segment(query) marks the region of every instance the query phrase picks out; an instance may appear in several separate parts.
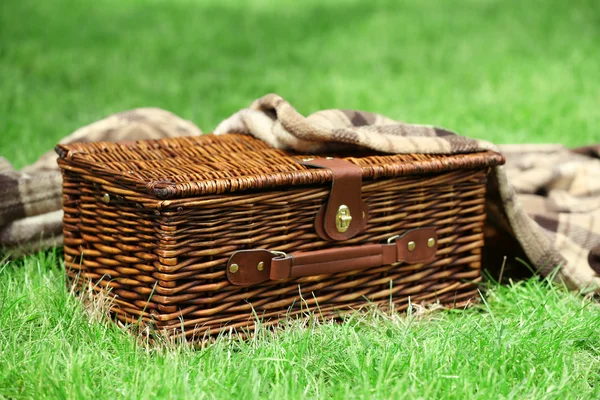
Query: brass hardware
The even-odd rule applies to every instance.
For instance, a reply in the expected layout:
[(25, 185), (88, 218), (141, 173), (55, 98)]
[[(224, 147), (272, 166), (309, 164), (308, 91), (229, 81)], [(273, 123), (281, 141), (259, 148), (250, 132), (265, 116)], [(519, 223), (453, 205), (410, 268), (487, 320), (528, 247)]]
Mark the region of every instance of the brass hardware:
[(258, 271), (263, 271), (264, 269), (264, 261), (263, 263), (262, 261), (258, 263), (257, 268)]
[(313, 158), (306, 158), (302, 159), (303, 162), (307, 162), (312, 161), (315, 159)]
[(235, 273), (239, 270), (239, 266), (236, 264), (231, 264), (229, 268), (230, 273)]
[(413, 251), (416, 247), (416, 243), (414, 241), (410, 241), (409, 243), (408, 241), (408, 249), (409, 251)]
[(107, 204), (109, 203), (111, 199), (109, 194), (107, 193), (106, 192), (103, 196), (103, 202)]
[(436, 243), (435, 239), (433, 238), (429, 238), (427, 242), (427, 246), (430, 248), (434, 246)]
[(388, 244), (392, 243), (392, 242), (400, 237), (400, 235), (395, 235), (393, 236), (387, 240)]
[(269, 252), (278, 257), (275, 258), (286, 258), (287, 256), (288, 255), (284, 252), (280, 251), (275, 251), (273, 250)]
[(349, 208), (345, 205), (341, 205), (338, 210), (336, 217), (336, 227), (337, 231), (342, 233), (347, 231), (351, 223), (352, 219)]
[(335, 158), (331, 157), (326, 157), (327, 160), (332, 160)]

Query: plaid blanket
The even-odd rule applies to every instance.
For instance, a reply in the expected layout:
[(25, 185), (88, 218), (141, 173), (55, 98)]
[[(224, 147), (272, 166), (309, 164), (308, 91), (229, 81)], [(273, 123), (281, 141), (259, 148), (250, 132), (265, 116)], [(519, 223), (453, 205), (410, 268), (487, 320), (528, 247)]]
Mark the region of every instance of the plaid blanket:
[[(489, 179), (486, 208), (488, 213), (485, 251), (496, 256), (490, 262), (502, 262), (497, 257), (503, 255), (512, 260), (521, 255), (544, 277), (557, 270), (555, 277), (573, 288), (590, 288), (600, 292), (600, 145), (571, 150), (559, 145), (512, 145), (496, 146), (488, 142), (460, 136), (446, 129), (397, 121), (378, 114), (351, 110), (323, 110), (304, 118), (287, 101), (276, 95), (267, 95), (253, 102), (248, 108), (238, 111), (215, 128), (214, 134), (233, 132), (251, 134), (277, 148), (309, 153), (337, 151), (363, 147), (387, 153), (455, 154), (494, 149), (507, 157), (506, 165), (495, 168)], [(54, 152), (48, 152), (34, 164), (16, 172), (5, 159), (0, 158), (0, 243), (14, 254), (26, 254), (61, 244), (61, 183)], [(78, 130), (59, 142), (133, 140), (195, 135), (203, 133), (195, 125), (161, 109), (137, 109), (111, 116)], [(517, 268), (526, 268), (519, 263)]]

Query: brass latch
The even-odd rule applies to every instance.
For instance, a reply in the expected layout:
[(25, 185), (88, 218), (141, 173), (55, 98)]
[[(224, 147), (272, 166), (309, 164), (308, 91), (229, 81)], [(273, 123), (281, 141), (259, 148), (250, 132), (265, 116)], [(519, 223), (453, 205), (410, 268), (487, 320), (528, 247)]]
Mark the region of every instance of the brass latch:
[(347, 231), (351, 223), (352, 219), (349, 208), (345, 205), (341, 205), (338, 210), (336, 216), (336, 227), (337, 231), (342, 233)]

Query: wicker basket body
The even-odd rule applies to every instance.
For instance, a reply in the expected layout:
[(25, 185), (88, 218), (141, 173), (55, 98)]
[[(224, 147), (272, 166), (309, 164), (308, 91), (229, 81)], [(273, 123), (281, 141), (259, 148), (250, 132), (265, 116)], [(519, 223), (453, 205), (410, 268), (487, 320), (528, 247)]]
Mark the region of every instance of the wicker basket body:
[[(370, 210), (366, 228), (350, 240), (340, 241), (323, 240), (314, 230), (315, 216), (330, 194), (332, 176), (329, 170), (309, 168), (298, 162), (307, 156), (278, 151), (251, 137), (233, 134), (115, 144), (105, 143), (77, 144), (56, 147), (63, 175), (65, 263), (71, 278), (93, 283), (94, 289), (113, 297), (112, 313), (123, 322), (141, 321), (172, 336), (198, 338), (234, 328), (239, 331), (252, 330), (258, 317), (265, 325), (276, 324), (281, 318), (319, 309), (318, 315), (327, 318), (370, 304), (402, 310), (410, 303), (440, 303), (447, 306), (463, 306), (477, 297), (476, 285), (480, 278), (486, 180), (489, 168), (503, 162), (501, 155), (490, 152), (453, 156), (362, 154), (343, 158), (362, 167), (362, 198)], [(238, 286), (231, 284), (226, 273), (228, 260), (236, 250), (261, 249), (292, 253), (386, 242), (389, 238), (418, 227), (435, 227), (438, 245), (434, 259), (426, 263), (401, 263)]]

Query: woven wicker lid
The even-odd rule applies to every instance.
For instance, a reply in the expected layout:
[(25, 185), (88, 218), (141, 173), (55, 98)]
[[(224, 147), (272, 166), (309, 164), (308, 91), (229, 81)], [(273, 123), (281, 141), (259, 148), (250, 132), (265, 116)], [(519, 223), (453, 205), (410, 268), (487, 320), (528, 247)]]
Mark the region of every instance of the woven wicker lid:
[(299, 163), (304, 159), (321, 156), (339, 156), (362, 167), (364, 180), (411, 175), (438, 173), (460, 169), (487, 168), (501, 164), (505, 161), (501, 154), (490, 151), (466, 154), (450, 155), (403, 154), (395, 155), (364, 152), (349, 154), (301, 155), (272, 148), (264, 142), (250, 136), (238, 134), (216, 135), (209, 134), (200, 136), (112, 143), (108, 142), (76, 143), (56, 146), (61, 168), (79, 168), (85, 170), (90, 176), (99, 177), (114, 185), (149, 194), (160, 199), (187, 197), (247, 190), (321, 184), (332, 181), (330, 170), (309, 168)]

